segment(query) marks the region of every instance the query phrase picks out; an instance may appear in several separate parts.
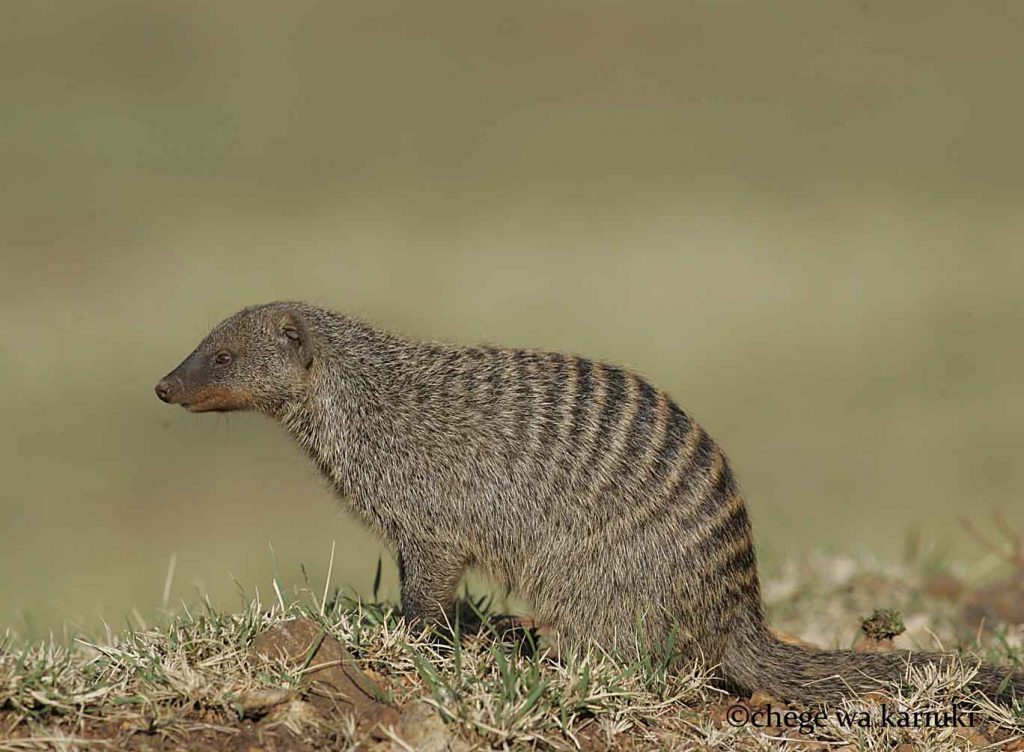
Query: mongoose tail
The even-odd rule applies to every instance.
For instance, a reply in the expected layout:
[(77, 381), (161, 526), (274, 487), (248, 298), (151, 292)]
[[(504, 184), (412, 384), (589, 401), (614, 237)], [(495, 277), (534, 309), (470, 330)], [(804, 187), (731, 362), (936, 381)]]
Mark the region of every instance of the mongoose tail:
[(758, 689), (783, 700), (807, 704), (836, 704), (846, 699), (885, 689), (886, 683), (900, 683), (907, 674), (908, 666), (918, 667), (931, 664), (940, 668), (959, 665), (974, 674), (967, 687), (980, 691), (990, 699), (1003, 705), (1012, 706), (1014, 701), (1024, 702), (1024, 675), (1007, 667), (997, 667), (960, 654), (904, 651), (882, 652), (856, 652), (849, 650), (823, 650), (780, 641), (762, 624), (747, 623), (739, 627), (730, 638), (722, 658), (722, 670), (728, 680), (748, 691)]

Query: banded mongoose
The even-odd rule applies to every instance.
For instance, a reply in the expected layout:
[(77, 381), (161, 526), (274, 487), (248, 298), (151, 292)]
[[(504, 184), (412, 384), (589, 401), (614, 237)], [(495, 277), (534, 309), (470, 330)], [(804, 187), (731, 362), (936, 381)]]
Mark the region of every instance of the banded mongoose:
[[(561, 646), (578, 647), (593, 642), (619, 653), (673, 642), (680, 656), (716, 665), (724, 682), (740, 691), (761, 690), (781, 699), (805, 703), (835, 702), (901, 678), (910, 664), (953, 660), (953, 654), (819, 650), (778, 641), (765, 624), (748, 513), (727, 458), (708, 434), (664, 392), (624, 368), (555, 352), (413, 341), (378, 329), (358, 319), (303, 303), (278, 302), (244, 309), (218, 325), (181, 364), (155, 386), (160, 399), (195, 412), (251, 410), (276, 418), (309, 454), (338, 495), (393, 547), (399, 561), (402, 614), (423, 624), (450, 619), (458, 581), (472, 565), (533, 604), (535, 620), (552, 631)], [(974, 684), (992, 698), (1024, 697), (1024, 674), (980, 663)]]

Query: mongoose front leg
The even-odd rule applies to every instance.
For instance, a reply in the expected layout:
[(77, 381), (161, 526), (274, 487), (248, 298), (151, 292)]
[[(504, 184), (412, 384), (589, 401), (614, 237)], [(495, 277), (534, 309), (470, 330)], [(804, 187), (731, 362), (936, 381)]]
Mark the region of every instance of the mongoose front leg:
[(426, 546), (402, 546), (399, 551), (399, 568), (402, 610), (406, 621), (423, 628), (431, 624), (446, 627), (453, 624), (454, 599), (457, 586), (465, 569), (465, 562), (447, 552), (432, 550)]

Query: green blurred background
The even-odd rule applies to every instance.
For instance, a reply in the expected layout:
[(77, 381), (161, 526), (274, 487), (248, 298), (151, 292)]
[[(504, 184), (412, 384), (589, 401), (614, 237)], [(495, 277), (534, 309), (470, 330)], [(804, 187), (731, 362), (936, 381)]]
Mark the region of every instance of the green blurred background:
[[(352, 312), (416, 336), (566, 349), (631, 365), (665, 387), (728, 449), (748, 496), (762, 557), (770, 562), (817, 547), (896, 558), (913, 529), (932, 544), (977, 557), (957, 517), (1003, 510), (1012, 524), (1022, 524), (1024, 200), (1024, 4), (1017, 2), (595, 2), (236, 2), (90, 2), (5, 3), (0, 11), (0, 252), (0, 475), (0, 624), (33, 635), (68, 624), (119, 623), (134, 606), (144, 619), (159, 614), (168, 563), (176, 557), (170, 604), (204, 595), (230, 606), (239, 584), (268, 598), (275, 554), (286, 583), (301, 581), (300, 563), (320, 588), (333, 541), (339, 543), (334, 580), (366, 591), (381, 547), (339, 510), (312, 468), (275, 425), (256, 416), (195, 416), (159, 403), (151, 388), (219, 320), (247, 303), (298, 297)], [(394, 569), (386, 559), (385, 592), (395, 593)]]

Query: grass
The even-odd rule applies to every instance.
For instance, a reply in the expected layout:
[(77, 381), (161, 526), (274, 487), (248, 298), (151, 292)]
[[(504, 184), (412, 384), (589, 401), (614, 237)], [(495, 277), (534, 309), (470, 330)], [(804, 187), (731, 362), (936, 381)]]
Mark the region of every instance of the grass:
[[(910, 743), (924, 749), (949, 750), (976, 747), (1010, 750), (1024, 748), (1024, 708), (1003, 709), (967, 690), (970, 666), (910, 672), (886, 701), (893, 712), (947, 711), (955, 700), (976, 712), (973, 729), (934, 728), (900, 729), (881, 725), (878, 700), (850, 703), (845, 712), (870, 714), (871, 727), (845, 727), (832, 713), (808, 734), (779, 725), (769, 728), (731, 727), (726, 712), (736, 701), (710, 683), (705, 666), (669, 672), (666, 655), (650, 654), (619, 662), (599, 652), (556, 659), (527, 632), (513, 638), (485, 599), (467, 599), (465, 611), (475, 628), (459, 625), (465, 636), (459, 643), (409, 631), (391, 603), (360, 600), (309, 585), (286, 592), (277, 585), (270, 604), (256, 592), (237, 611), (220, 610), (207, 601), (168, 616), (163, 625), (126, 629), (119, 634), (27, 643), (9, 634), (0, 642), (0, 750), (47, 749), (409, 749), (401, 734), (401, 714), (395, 730), (377, 734), (350, 714), (315, 708), (307, 675), (319, 669), (313, 657), (324, 640), (336, 641), (348, 649), (361, 669), (383, 689), (382, 701), (407, 713), (417, 703), (443, 735), (439, 749), (628, 749), (875, 750)], [(774, 624), (784, 631), (834, 646), (852, 642), (862, 619), (876, 608), (894, 608), (908, 627), (897, 646), (957, 647), (1002, 664), (1024, 663), (1024, 626), (995, 625), (974, 631), (958, 616), (966, 593), (952, 599), (933, 593), (935, 576), (954, 576), (921, 559), (897, 565), (819, 555), (790, 563), (765, 587)], [(319, 633), (311, 648), (295, 661), (259, 657), (251, 648), (256, 636), (295, 617), (313, 621)], [(740, 705), (749, 711), (778, 701), (756, 695)]]

